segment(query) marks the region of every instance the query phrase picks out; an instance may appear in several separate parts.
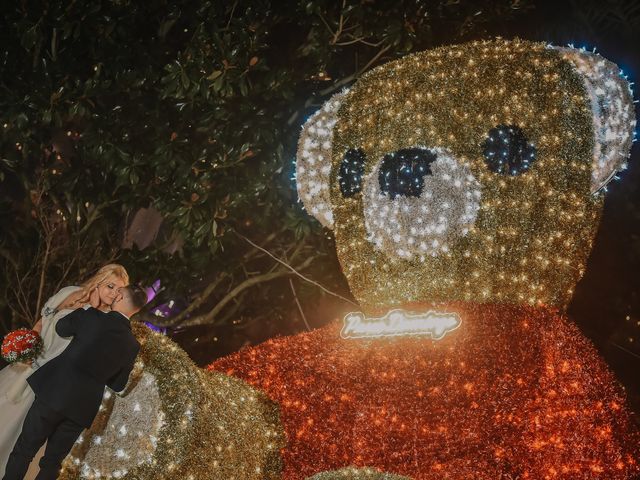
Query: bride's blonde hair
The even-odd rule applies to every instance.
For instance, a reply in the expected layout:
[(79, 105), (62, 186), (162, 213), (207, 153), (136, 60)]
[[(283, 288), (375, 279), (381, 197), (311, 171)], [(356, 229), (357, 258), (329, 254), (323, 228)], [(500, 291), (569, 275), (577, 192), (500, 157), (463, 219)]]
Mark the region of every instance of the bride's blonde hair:
[(81, 290), (77, 291), (79, 296), (73, 303), (75, 305), (84, 305), (90, 302), (90, 296), (92, 291), (99, 285), (112, 275), (123, 281), (125, 286), (129, 284), (129, 277), (127, 271), (122, 265), (116, 264), (107, 264), (102, 267), (90, 278), (80, 285)]
[(122, 265), (116, 264), (107, 264), (99, 269), (95, 274), (81, 285), (81, 288), (89, 292), (102, 283), (110, 276), (113, 275), (122, 280), (125, 284), (125, 287), (129, 282), (129, 277), (127, 271)]

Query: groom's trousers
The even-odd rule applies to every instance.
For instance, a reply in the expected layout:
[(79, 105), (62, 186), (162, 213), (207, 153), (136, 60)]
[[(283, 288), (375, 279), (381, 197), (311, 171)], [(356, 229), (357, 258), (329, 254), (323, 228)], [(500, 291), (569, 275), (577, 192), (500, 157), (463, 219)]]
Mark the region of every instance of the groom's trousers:
[(76, 423), (59, 413), (52, 410), (45, 404), (36, 398), (25, 419), (21, 433), (9, 457), (3, 480), (23, 480), (30, 463), (42, 445), (47, 442), (45, 453), (39, 463), (40, 470), (35, 480), (55, 480), (58, 476), (61, 464), (82, 432), (84, 427)]

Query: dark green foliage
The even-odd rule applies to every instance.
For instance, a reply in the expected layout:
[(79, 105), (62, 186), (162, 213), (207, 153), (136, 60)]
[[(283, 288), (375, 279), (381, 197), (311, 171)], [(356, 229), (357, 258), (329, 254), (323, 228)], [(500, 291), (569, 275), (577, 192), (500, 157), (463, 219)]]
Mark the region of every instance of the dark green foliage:
[[(292, 275), (289, 270), (233, 232), (242, 234), (329, 288), (348, 296), (328, 236), (299, 206), (292, 177), (297, 135), (303, 120), (329, 96), (377, 64), (413, 51), (478, 36), (487, 24), (508, 21), (526, 10), (523, 1), (420, 2), (292, 1), (108, 1), (79, 0), (19, 2), (4, 6), (0, 29), (0, 207), (2, 280), (0, 298), (6, 328), (37, 319), (37, 306), (61, 284), (75, 283), (107, 261), (116, 260), (126, 265), (134, 280), (148, 284), (159, 277), (166, 288), (154, 303), (181, 298), (188, 304), (196, 299), (191, 318), (182, 317), (178, 322), (246, 325), (258, 321), (267, 327), (280, 322), (282, 331), (301, 328), (294, 290), (309, 311), (323, 298), (322, 291)], [(164, 219), (153, 243), (142, 250), (122, 250), (122, 240), (137, 209), (156, 208)]]

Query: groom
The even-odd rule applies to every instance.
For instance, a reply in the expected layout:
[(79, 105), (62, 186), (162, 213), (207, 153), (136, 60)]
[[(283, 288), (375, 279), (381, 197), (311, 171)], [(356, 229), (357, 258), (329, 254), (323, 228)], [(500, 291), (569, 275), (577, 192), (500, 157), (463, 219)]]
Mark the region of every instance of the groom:
[(132, 287), (123, 287), (113, 304), (111, 312), (105, 313), (93, 308), (76, 310), (59, 320), (55, 330), (61, 337), (73, 337), (68, 347), (59, 355), (34, 372), (27, 380), (35, 394), (35, 400), (25, 419), (21, 433), (8, 460), (4, 480), (22, 480), (32, 459), (43, 444), (47, 442), (44, 456), (39, 462), (40, 470), (35, 480), (56, 480), (62, 463), (83, 430), (91, 426), (100, 406), (106, 385), (116, 392), (124, 390), (140, 347), (132, 333), (129, 318), (143, 307), (147, 299), (145, 291)]

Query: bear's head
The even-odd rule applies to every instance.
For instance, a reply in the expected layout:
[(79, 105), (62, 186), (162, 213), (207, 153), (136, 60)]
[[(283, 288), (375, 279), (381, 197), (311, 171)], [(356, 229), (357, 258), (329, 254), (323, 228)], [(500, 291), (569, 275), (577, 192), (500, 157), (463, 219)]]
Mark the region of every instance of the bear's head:
[(541, 304), (565, 308), (584, 267), (599, 220), (605, 185), (627, 162), (635, 125), (631, 89), (617, 66), (594, 53), (526, 41), (500, 39), (439, 48), (401, 58), (370, 71), (349, 89), (334, 96), (304, 124), (299, 144), (296, 172), (299, 195), (308, 211), (334, 231), (340, 263), (353, 293), (365, 311), (373, 312), (416, 302), (460, 301)]

